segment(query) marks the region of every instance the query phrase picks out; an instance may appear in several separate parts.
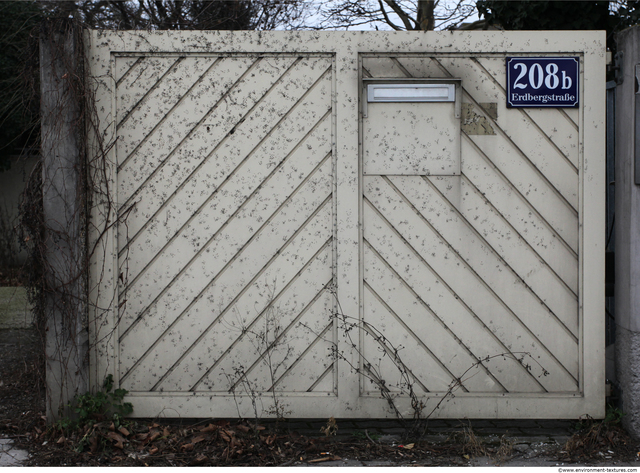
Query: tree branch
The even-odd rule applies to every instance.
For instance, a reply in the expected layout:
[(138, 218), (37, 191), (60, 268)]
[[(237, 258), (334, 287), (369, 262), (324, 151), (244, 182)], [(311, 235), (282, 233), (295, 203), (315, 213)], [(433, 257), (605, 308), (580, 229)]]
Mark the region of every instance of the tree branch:
[[(416, 30), (418, 25), (417, 21), (409, 16), (397, 3), (395, 0), (384, 0), (387, 5), (395, 12), (401, 20), (405, 26), (406, 30)], [(384, 12), (384, 8), (381, 3), (381, 7), (386, 17), (386, 12)]]

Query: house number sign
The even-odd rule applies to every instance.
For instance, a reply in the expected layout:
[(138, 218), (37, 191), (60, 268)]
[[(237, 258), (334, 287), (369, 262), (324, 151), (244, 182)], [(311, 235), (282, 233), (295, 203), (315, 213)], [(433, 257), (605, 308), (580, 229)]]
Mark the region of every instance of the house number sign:
[(532, 107), (551, 107), (555, 108), (568, 107), (579, 107), (579, 57), (506, 57), (507, 77), (507, 107), (511, 108)]

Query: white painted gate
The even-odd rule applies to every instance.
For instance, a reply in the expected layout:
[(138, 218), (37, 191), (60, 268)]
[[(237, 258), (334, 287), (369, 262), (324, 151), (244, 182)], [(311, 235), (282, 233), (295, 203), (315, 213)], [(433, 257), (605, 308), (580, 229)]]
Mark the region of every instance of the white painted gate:
[[(574, 33), (534, 39), (519, 33), (394, 34), (380, 33), (93, 33), (91, 38), (92, 74), (98, 81), (97, 101), (105, 142), (111, 143), (106, 189), (117, 210), (118, 230), (107, 233), (104, 255), (95, 258), (96, 307), (94, 333), (98, 344), (92, 364), (95, 384), (108, 372), (129, 392), (137, 416), (185, 416), (288, 415), (292, 417), (383, 417), (393, 415), (370, 374), (383, 377), (403, 415), (411, 415), (410, 400), (403, 394), (400, 370), (380, 344), (381, 335), (402, 359), (402, 368), (428, 411), (456, 385), (455, 394), (432, 415), (443, 417), (575, 417), (581, 414), (601, 415), (604, 407), (603, 268), (603, 104), (599, 88), (604, 80), (603, 37)], [(507, 109), (505, 93), (505, 56), (534, 54), (581, 56), (581, 107), (574, 109)], [(437, 103), (368, 103), (366, 85), (392, 81), (418, 80), (456, 84), (456, 101)], [(106, 204), (96, 206), (96, 219), (109, 215)], [(338, 312), (360, 325), (350, 331)]]
[[(364, 248), (364, 321), (376, 327), (394, 327), (384, 333), (395, 345), (407, 346), (409, 367), (425, 392), (446, 392), (453, 381), (461, 379), (461, 391), (468, 393), (538, 393), (579, 391), (578, 300), (578, 109), (506, 109), (504, 55), (485, 57), (364, 57), (363, 73), (371, 78), (461, 78), (460, 118), (455, 118), (455, 103), (370, 103), (363, 128)], [(401, 133), (427, 136), (425, 140), (403, 138), (398, 145), (389, 145)], [(478, 359), (493, 357), (477, 369), (464, 374)], [(410, 166), (405, 156), (429, 156)]]

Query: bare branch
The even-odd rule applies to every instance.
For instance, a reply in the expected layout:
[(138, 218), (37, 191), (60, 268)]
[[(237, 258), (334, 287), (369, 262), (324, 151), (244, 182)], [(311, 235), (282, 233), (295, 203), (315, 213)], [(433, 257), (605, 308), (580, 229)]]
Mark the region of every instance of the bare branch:
[[(415, 30), (417, 25), (418, 24), (416, 20), (412, 18), (397, 4), (395, 0), (385, 0), (385, 2), (398, 16), (401, 20), (405, 26), (406, 30)], [(384, 7), (381, 3), (381, 8), (384, 13)], [(385, 11), (385, 17), (387, 16)]]

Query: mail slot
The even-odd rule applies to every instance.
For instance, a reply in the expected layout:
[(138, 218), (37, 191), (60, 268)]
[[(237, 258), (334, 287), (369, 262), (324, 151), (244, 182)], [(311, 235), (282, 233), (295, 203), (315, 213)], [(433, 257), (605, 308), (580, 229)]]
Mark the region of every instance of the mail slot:
[(367, 94), (368, 102), (453, 102), (456, 96), (455, 91), (455, 84), (440, 84), (436, 83), (414, 84), (382, 83), (384, 84), (368, 84), (367, 89)]

